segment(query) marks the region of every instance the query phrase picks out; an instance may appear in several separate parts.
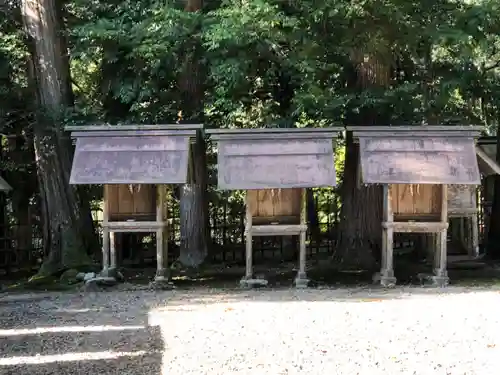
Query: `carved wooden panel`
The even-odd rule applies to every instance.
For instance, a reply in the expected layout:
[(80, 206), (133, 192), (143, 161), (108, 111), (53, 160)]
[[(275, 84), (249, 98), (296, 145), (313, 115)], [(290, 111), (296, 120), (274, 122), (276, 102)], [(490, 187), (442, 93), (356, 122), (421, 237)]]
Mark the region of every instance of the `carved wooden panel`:
[(448, 212), (456, 216), (463, 214), (472, 213), (477, 211), (476, 198), (476, 186), (472, 185), (448, 185)]
[(310, 138), (296, 139), (239, 139), (235, 138), (218, 140), (218, 185), (220, 189), (234, 190), (239, 189), (303, 188), (308, 187), (335, 186), (336, 182), (332, 139), (314, 139)]
[(480, 179), (473, 138), (419, 137), (383, 137), (360, 137), (360, 148), (362, 175), (363, 183), (428, 184), (480, 184)]
[(185, 183), (187, 179), (189, 152), (189, 136), (111, 136), (87, 137), (78, 138), (73, 163), (70, 180), (70, 184), (176, 184)]

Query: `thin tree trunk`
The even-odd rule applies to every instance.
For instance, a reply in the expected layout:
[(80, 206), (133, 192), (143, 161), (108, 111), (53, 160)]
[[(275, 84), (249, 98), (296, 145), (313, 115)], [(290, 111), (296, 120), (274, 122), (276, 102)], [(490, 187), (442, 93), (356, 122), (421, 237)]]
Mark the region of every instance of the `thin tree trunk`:
[[(208, 232), (208, 205), (206, 197), (206, 168), (205, 145), (202, 138), (198, 136), (197, 143), (193, 146), (191, 170), (190, 169), (191, 180), (181, 188), (180, 197), (180, 219), (181, 243), (179, 261), (182, 265), (190, 267), (198, 267), (205, 261), (208, 254), (207, 242)], [(203, 123), (204, 69), (200, 62), (199, 63), (202, 51), (200, 43), (194, 36), (188, 45), (181, 75), (179, 81), (179, 85), (182, 97), (181, 117), (179, 122), (192, 123)], [(203, 5), (203, 0), (185, 0), (185, 11), (190, 12), (202, 11)]]
[(33, 79), (39, 108), (34, 126), (34, 143), (40, 194), (43, 208), (44, 244), (48, 255), (39, 271), (38, 276), (45, 276), (55, 274), (69, 268), (81, 269), (91, 264), (87, 252), (88, 238), (92, 237), (79, 206), (77, 192), (69, 184), (69, 177), (71, 166), (71, 141), (62, 128), (62, 115), (74, 103), (70, 82), (69, 64), (66, 45), (63, 34), (60, 4), (54, 0), (22, 0), (22, 8), (23, 20), (30, 42)]

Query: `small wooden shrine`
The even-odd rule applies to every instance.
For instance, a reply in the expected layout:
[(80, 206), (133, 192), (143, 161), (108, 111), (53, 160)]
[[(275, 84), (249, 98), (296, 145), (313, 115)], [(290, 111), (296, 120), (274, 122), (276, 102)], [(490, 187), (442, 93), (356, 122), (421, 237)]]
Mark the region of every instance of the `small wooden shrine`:
[(443, 286), (448, 284), (447, 267), (448, 192), (449, 185), (480, 185), (480, 178), (478, 164), (476, 157), (475, 140), (479, 135), (480, 128), (469, 126), (362, 126), (348, 128), (359, 143), (360, 151), (360, 174), (363, 184), (382, 184), (384, 188), (382, 234), (382, 260), (380, 279), (382, 286), (393, 286), (396, 282), (393, 267), (393, 234), (397, 232), (416, 233), (436, 233), (439, 239), (433, 256), (434, 284)]
[(246, 220), (245, 225), (246, 247), (246, 272), (239, 285), (246, 287), (258, 285), (267, 285), (267, 280), (255, 277), (253, 272), (252, 251), (252, 239), (256, 236), (299, 236), (299, 268), (295, 281), (296, 287), (306, 287), (308, 283), (306, 272), (306, 234), (307, 230), (305, 188), (336, 186), (333, 140), (343, 128), (298, 129), (269, 128), (265, 129), (225, 129), (206, 131), (217, 142), (218, 154), (218, 187), (222, 190), (246, 190)]
[(483, 217), (484, 223), (483, 234), (486, 239), (489, 228), (490, 218), (494, 192), (494, 176), (500, 174), (500, 167), (496, 161), (497, 155), (497, 140), (495, 136), (479, 137), (477, 144), (477, 152), (480, 171), (483, 176), (482, 192), (483, 208)]
[(203, 125), (123, 125), (119, 126), (98, 125), (94, 126), (71, 126), (66, 129), (76, 141), (76, 146), (69, 184), (93, 184), (104, 185), (103, 220), (102, 224), (103, 236), (102, 246), (103, 260), (102, 277), (112, 277), (116, 276), (117, 254), (115, 239), (115, 233), (122, 232), (156, 233), (156, 253), (157, 261), (156, 282), (167, 282), (169, 278), (168, 267), (166, 189), (168, 184), (183, 184), (192, 180), (190, 162), (191, 146), (202, 131)]

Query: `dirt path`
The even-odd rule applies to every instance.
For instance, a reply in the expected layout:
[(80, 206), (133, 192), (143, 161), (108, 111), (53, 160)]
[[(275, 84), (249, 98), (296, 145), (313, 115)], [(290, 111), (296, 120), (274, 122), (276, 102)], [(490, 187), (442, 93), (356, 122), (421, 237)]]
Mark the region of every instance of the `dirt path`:
[(168, 292), (133, 291), (90, 293), (46, 293), (0, 296), (0, 374), (143, 374), (148, 375), (227, 374), (270, 375), (293, 374), (321, 375), (326, 374), (461, 374), (496, 375), (500, 366), (500, 314), (500, 294), (498, 288), (469, 289), (450, 287), (444, 293), (436, 289), (400, 288), (390, 291), (362, 289), (316, 289), (297, 291), (291, 289), (251, 291), (202, 289)]

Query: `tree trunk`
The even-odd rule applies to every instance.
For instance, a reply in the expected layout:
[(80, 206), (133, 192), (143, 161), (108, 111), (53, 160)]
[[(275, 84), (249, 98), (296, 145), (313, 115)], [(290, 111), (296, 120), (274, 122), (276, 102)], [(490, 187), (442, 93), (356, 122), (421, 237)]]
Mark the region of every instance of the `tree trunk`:
[(91, 261), (87, 254), (88, 239), (93, 235), (88, 232), (89, 228), (84, 224), (86, 220), (79, 206), (77, 192), (68, 184), (71, 166), (71, 141), (62, 128), (64, 112), (73, 105), (73, 99), (70, 80), (69, 62), (63, 32), (60, 4), (53, 0), (22, 0), (23, 21), (30, 41), (32, 73), (39, 108), (34, 126), (34, 142), (39, 184), (39, 193), (41, 198), (45, 246), (48, 255), (39, 271), (38, 276), (46, 276), (56, 274), (66, 269), (74, 268), (80, 269), (90, 265)]
[[(341, 190), (342, 205), (336, 259), (346, 268), (354, 267), (368, 270), (372, 270), (381, 256), (382, 227), (381, 229), (383, 192), (382, 186), (372, 185), (362, 186), (358, 170), (359, 166), (359, 147), (353, 141), (352, 135), (349, 131), (347, 135), (344, 175)], [(390, 81), (390, 66), (380, 56), (370, 53), (366, 54), (360, 51), (354, 51), (350, 57), (355, 67), (352, 76), (351, 86), (361, 91), (369, 87), (383, 87), (388, 85)], [(388, 109), (380, 106), (376, 108), (364, 108), (357, 114), (352, 115), (349, 125), (370, 125), (387, 124), (389, 120)]]
[(381, 250), (381, 244), (382, 232), (381, 228), (382, 216), (382, 187), (377, 185), (358, 185), (359, 151), (359, 147), (353, 142), (352, 134), (348, 133), (346, 147), (345, 164), (343, 182), (341, 188), (342, 205), (341, 210), (341, 220), (339, 228), (339, 237), (337, 257), (342, 267), (349, 268), (353, 267), (370, 270), (375, 266), (375, 262), (378, 258)]
[[(486, 255), (489, 259), (496, 260), (500, 260), (500, 175), (494, 175), (494, 181), (492, 205), (490, 216), (490, 219), (487, 236)], [(500, 127), (497, 130), (497, 138), (496, 159), (497, 163), (500, 163)]]
[[(191, 169), (189, 174), (192, 179), (180, 189), (180, 220), (181, 242), (179, 261), (182, 265), (190, 267), (198, 267), (204, 262), (208, 254), (207, 242), (208, 232), (208, 205), (206, 197), (206, 168), (205, 145), (202, 137), (197, 137), (197, 143), (193, 145)], [(179, 122), (190, 123), (203, 123), (204, 70), (200, 60), (202, 51), (201, 44), (194, 35), (187, 47), (182, 71), (179, 80), (182, 102), (181, 114)], [(185, 0), (185, 11), (193, 12), (202, 10), (203, 0)]]

